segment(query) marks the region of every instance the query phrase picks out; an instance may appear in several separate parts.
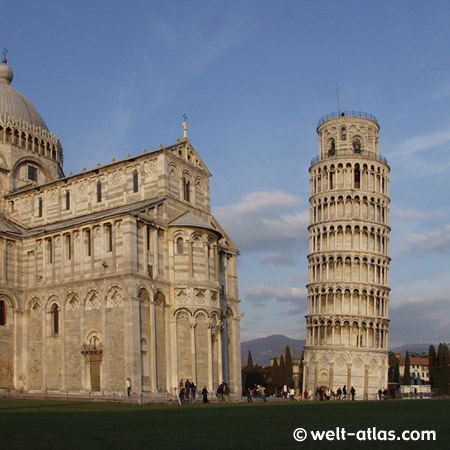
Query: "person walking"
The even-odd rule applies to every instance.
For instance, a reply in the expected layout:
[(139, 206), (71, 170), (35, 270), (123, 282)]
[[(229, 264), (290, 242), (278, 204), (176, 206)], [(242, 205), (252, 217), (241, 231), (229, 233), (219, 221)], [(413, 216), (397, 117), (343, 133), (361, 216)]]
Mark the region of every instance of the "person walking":
[(127, 395), (128, 399), (130, 397), (131, 389), (131, 379), (129, 378), (127, 378), (126, 383), (127, 391)]
[(206, 386), (206, 384), (202, 390), (202, 393), (203, 403), (208, 403), (208, 391)]
[(247, 403), (252, 403), (252, 395), (253, 393), (250, 387), (249, 389), (248, 387), (247, 392)]
[(352, 385), (350, 392), (352, 402), (353, 400), (354, 402), (356, 392), (355, 388)]

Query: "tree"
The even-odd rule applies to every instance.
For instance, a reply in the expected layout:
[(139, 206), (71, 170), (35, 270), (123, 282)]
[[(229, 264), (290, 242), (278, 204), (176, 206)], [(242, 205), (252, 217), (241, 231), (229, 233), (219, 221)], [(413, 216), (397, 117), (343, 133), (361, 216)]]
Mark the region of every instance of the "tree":
[(288, 387), (292, 388), (294, 387), (293, 376), (293, 366), (291, 352), (289, 346), (290, 345), (286, 345), (285, 358), (285, 383)]
[(410, 359), (408, 351), (406, 353), (405, 360), (405, 364), (403, 377), (402, 384), (405, 385), (411, 385), (410, 365)]
[(278, 392), (279, 380), (279, 366), (277, 360), (277, 358), (274, 358), (274, 362), (272, 367), (271, 378), (272, 383), (274, 390), (275, 394), (276, 393)]
[(440, 343), (438, 347), (437, 360), (437, 364), (435, 365), (434, 378), (434, 388), (439, 389), (442, 393), (446, 394), (450, 393), (450, 354), (448, 346), (444, 343)]
[(429, 372), (429, 376), (430, 384), (434, 386), (435, 382), (435, 375), (437, 360), (435, 348), (433, 345), (430, 345), (428, 355)]
[(399, 360), (396, 354), (392, 352), (389, 352), (389, 364), (388, 381), (391, 383), (398, 383), (400, 379), (399, 372)]
[(280, 358), (279, 373), (279, 383), (278, 387), (281, 388), (284, 386), (286, 377), (286, 370), (284, 357), (282, 354)]
[(247, 367), (247, 371), (252, 371), (254, 367), (254, 365), (251, 352), (249, 349), (248, 354)]

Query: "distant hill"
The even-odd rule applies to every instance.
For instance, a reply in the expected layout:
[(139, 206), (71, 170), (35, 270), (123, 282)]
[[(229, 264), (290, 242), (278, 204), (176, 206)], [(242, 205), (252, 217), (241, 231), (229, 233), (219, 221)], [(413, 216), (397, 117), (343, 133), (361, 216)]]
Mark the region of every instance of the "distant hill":
[[(250, 350), (252, 354), (253, 362), (259, 365), (270, 365), (270, 359), (279, 356), (285, 352), (286, 345), (289, 344), (294, 358), (300, 358), (302, 354), (306, 341), (304, 340), (292, 339), (283, 335), (273, 335), (266, 337), (252, 340), (241, 343), (241, 359), (242, 365), (247, 365), (248, 351)], [(407, 344), (390, 349), (393, 353), (401, 353), (404, 357), (407, 351), (417, 353), (423, 353), (428, 354), (429, 348), (432, 344), (426, 343), (420, 343), (418, 344)], [(438, 346), (434, 343), (436, 351)]]
[(266, 337), (244, 342), (241, 343), (241, 349), (242, 363), (243, 365), (247, 364), (248, 352), (250, 350), (252, 355), (253, 363), (260, 365), (270, 365), (270, 359), (279, 356), (285, 352), (286, 344), (290, 345), (293, 358), (300, 358), (302, 354), (304, 346), (306, 342), (305, 340), (292, 339), (282, 335), (273, 335)]
[(428, 354), (429, 349), (430, 345), (434, 345), (436, 350), (436, 352), (438, 347), (436, 344), (422, 343), (420, 344), (405, 344), (405, 345), (390, 349), (390, 351), (394, 352), (395, 353), (401, 353), (404, 357), (406, 354), (406, 350), (410, 353), (414, 352), (415, 353), (423, 353)]

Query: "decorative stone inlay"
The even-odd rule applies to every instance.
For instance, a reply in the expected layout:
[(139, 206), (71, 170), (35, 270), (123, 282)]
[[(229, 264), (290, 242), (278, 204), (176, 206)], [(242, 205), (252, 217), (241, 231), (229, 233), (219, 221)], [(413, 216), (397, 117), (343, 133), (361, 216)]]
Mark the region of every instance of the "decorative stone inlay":
[(75, 311), (79, 309), (80, 302), (76, 296), (74, 295), (72, 295), (67, 304), (67, 309), (71, 311)]
[(88, 187), (87, 182), (84, 180), (82, 180), (78, 185), (78, 191), (80, 195), (84, 195), (87, 191)]
[(38, 315), (40, 312), (42, 308), (42, 307), (39, 301), (37, 300), (35, 300), (32, 305), (31, 307), (32, 311)]
[(345, 357), (341, 355), (342, 356), (339, 356), (336, 360), (336, 364), (338, 367), (342, 367), (346, 364), (346, 360), (347, 361)]
[(100, 300), (97, 294), (96, 293), (92, 293), (90, 297), (88, 299), (86, 303), (86, 310), (98, 310), (100, 307)]
[(324, 355), (319, 359), (319, 363), (322, 367), (326, 367), (328, 365), (329, 359)]
[(186, 289), (175, 289), (175, 297), (178, 303), (186, 303), (186, 302), (188, 299), (188, 294)]
[(156, 160), (152, 160), (147, 162), (146, 162), (144, 166), (147, 173), (153, 173), (156, 171), (157, 167), (157, 162)]
[(195, 289), (194, 294), (195, 292), (195, 298), (197, 302), (201, 304), (205, 303), (206, 295), (206, 290), (204, 289)]
[(106, 305), (108, 309), (109, 308), (119, 307), (122, 305), (122, 301), (123, 299), (122, 295), (118, 289), (114, 289), (114, 290), (111, 295), (108, 296)]
[(211, 291), (210, 296), (210, 300), (211, 298), (212, 303), (217, 303), (219, 297), (217, 292), (215, 291)]
[(115, 185), (121, 184), (122, 178), (120, 171), (115, 171), (112, 175), (112, 183)]
[(57, 196), (56, 189), (55, 191), (54, 189), (50, 191), (49, 196), (49, 203), (51, 204), (55, 204), (57, 201)]
[(357, 356), (353, 362), (353, 365), (358, 368), (361, 368), (364, 364), (364, 362), (362, 358), (358, 356), (358, 358)]
[(178, 313), (177, 320), (178, 322), (187, 321), (189, 321), (189, 317), (187, 313), (183, 312), (179, 314)]

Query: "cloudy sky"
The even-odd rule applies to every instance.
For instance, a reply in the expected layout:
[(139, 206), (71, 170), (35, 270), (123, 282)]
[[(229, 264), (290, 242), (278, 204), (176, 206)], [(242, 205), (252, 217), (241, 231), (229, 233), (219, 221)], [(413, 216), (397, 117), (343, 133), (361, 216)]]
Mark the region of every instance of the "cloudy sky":
[(8, 62), (16, 74), (12, 85), (30, 99), (40, 112), (51, 131), (60, 135), (65, 151), (65, 173), (75, 172), (133, 154), (171, 144), (182, 135), (182, 114), (188, 114), (190, 140), (213, 174), (211, 181), (213, 212), (241, 250), (239, 271), (243, 341), (272, 334), (284, 334), (293, 338), (305, 338), (309, 161), (318, 153), (316, 126), (321, 117), (337, 110), (337, 84), (341, 110), (357, 110), (375, 114), (380, 124), (380, 151), (391, 165), (391, 262), (390, 344), (450, 341), (450, 26), (450, 3), (446, 1), (345, 1), (260, 0), (84, 1), (16, 1), (3, 5), (0, 46), (8, 49)]

